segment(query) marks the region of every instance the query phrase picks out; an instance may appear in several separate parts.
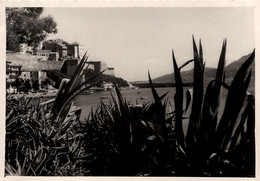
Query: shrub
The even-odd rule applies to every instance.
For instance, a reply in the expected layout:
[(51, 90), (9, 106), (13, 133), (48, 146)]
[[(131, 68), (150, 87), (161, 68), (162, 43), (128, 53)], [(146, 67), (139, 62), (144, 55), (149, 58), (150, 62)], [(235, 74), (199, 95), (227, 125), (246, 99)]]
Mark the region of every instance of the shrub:
[[(34, 109), (27, 106), (28, 101), (22, 104), (21, 100), (17, 100), (20, 106), (15, 107), (11, 100), (7, 99), (6, 136), (6, 174), (13, 175), (62, 175), (117, 176), (193, 176), (255, 177), (255, 135), (254, 96), (247, 92), (251, 74), (250, 67), (254, 59), (254, 51), (239, 69), (231, 84), (227, 85), (224, 80), (225, 55), (226, 51), (226, 39), (223, 44), (215, 79), (210, 82), (204, 95), (204, 67), (202, 46), (200, 41), (199, 52), (193, 38), (193, 45), (194, 59), (179, 67), (172, 50), (172, 55), (176, 86), (176, 92), (174, 96), (174, 106), (165, 98), (166, 94), (159, 96), (154, 87), (148, 71), (148, 77), (154, 100), (141, 106), (130, 106), (122, 96), (115, 83), (115, 94), (111, 93), (110, 103), (106, 105), (102, 102), (97, 110), (92, 110), (89, 117), (85, 120), (79, 120), (80, 109), (71, 114), (72, 101), (75, 96), (98, 83), (93, 81), (97, 75), (93, 76), (84, 83), (78, 82), (86, 60), (84, 56), (71, 80), (63, 80), (58, 93), (53, 103), (53, 107), (49, 109), (41, 104)], [(184, 93), (180, 70), (190, 62), (194, 62), (194, 76), (193, 93), (186, 91), (186, 106), (184, 102)], [(219, 111), (220, 99), (223, 87), (228, 91), (223, 113)], [(183, 126), (184, 116), (191, 104), (191, 109), (187, 133), (184, 133)], [(84, 88), (87, 82), (89, 86)]]
[[(102, 104), (96, 112), (92, 111), (91, 116), (86, 120), (86, 124), (81, 126), (85, 131), (86, 149), (95, 159), (88, 160), (88, 167), (92, 175), (145, 175), (154, 176), (158, 175), (165, 176), (212, 176), (239, 177), (244, 176), (251, 177), (255, 176), (255, 172), (254, 107), (254, 96), (246, 92), (250, 81), (251, 72), (250, 67), (254, 59), (254, 51), (239, 69), (231, 84), (227, 85), (224, 81), (224, 76), (226, 45), (226, 40), (224, 41), (220, 57), (215, 79), (210, 82), (204, 95), (204, 69), (203, 54), (201, 42), (199, 52), (193, 38), (194, 55), (194, 59), (186, 63), (179, 68), (175, 59), (174, 52), (172, 52), (176, 87), (176, 92), (174, 96), (175, 111), (168, 111), (172, 108), (167, 100), (162, 101), (166, 94), (160, 97), (157, 93), (154, 87), (149, 74), (150, 84), (154, 98), (154, 103), (150, 103), (146, 104), (141, 107), (130, 107), (122, 97), (116, 85), (116, 99), (112, 94), (112, 99), (109, 106)], [(194, 62), (194, 74), (193, 95), (188, 91), (186, 94), (186, 107), (183, 102), (184, 98), (182, 79), (180, 75), (180, 70), (189, 63)], [(183, 132), (183, 118), (191, 102), (191, 112), (189, 118), (189, 123), (187, 133)], [(223, 88), (227, 89), (228, 93), (226, 97), (225, 107), (223, 112), (219, 112), (221, 93)]]
[(74, 132), (75, 127), (79, 122), (80, 111), (78, 110), (70, 111), (73, 106), (73, 98), (82, 92), (97, 84), (98, 82), (88, 83), (98, 75), (96, 75), (81, 83), (81, 72), (88, 58), (85, 53), (71, 80), (64, 79), (61, 84), (59, 90), (55, 99), (47, 102), (54, 104), (51, 108), (46, 103), (38, 104), (34, 107), (28, 104), (32, 100), (30, 99), (20, 100), (7, 97), (6, 135), (6, 146), (5, 165), (6, 175), (84, 175), (86, 171), (85, 169), (81, 167), (81, 157), (84, 157), (84, 150), (81, 150), (81, 135)]

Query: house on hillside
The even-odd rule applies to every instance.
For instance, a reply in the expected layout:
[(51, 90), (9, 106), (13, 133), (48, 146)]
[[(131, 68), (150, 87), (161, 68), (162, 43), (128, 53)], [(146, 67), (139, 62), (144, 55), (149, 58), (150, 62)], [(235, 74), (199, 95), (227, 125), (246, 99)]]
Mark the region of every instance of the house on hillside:
[(85, 52), (84, 51), (84, 46), (83, 46), (76, 42), (74, 42), (71, 44), (70, 44), (65, 41), (61, 39), (57, 39), (53, 40), (49, 40), (42, 42), (42, 49), (45, 50), (49, 50), (52, 52), (57, 52), (59, 55), (60, 59), (64, 59), (69, 57), (70, 58), (75, 59), (73, 58), (79, 59), (77, 58), (82, 58)]
[(59, 57), (59, 56), (58, 52), (52, 52), (49, 50), (38, 50), (37, 53), (37, 58), (38, 60), (47, 61), (58, 61)]
[(37, 58), (38, 60), (47, 61), (51, 52), (50, 50), (38, 50), (36, 56), (37, 54)]
[(59, 39), (55, 40), (48, 40), (43, 42), (42, 45), (42, 49), (44, 50), (48, 50), (52, 52), (57, 52), (59, 54), (59, 58), (61, 59), (66, 56), (68, 55), (68, 50), (67, 45), (69, 44), (64, 41)]
[(18, 65), (9, 65), (12, 63), (8, 61), (6, 63), (6, 89), (8, 93), (10, 93), (17, 92), (16, 88), (13, 86), (15, 83), (17, 79), (18, 79), (22, 72), (21, 69), (22, 66)]
[(76, 42), (71, 43), (73, 44), (68, 44), (67, 47), (67, 55), (72, 57), (73, 58), (82, 58), (85, 52), (84, 51), (84, 46), (83, 46)]
[(57, 52), (50, 52), (49, 56), (48, 61), (58, 61), (60, 57), (59, 58), (59, 53)]
[(24, 54), (27, 53), (33, 54), (34, 52), (33, 51), (33, 47), (31, 46), (26, 45), (28, 44), (23, 43), (21, 44), (20, 45), (20, 53)]

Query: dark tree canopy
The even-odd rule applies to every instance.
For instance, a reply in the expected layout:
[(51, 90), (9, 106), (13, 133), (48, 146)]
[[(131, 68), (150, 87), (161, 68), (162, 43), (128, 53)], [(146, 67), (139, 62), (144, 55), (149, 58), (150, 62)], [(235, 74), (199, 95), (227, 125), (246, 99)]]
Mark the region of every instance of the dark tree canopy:
[(6, 41), (7, 39), (6, 46), (7, 50), (14, 51), (19, 51), (19, 47), (21, 43), (25, 43), (35, 48), (39, 45), (39, 43), (47, 38), (48, 34), (55, 33), (53, 34), (57, 33), (57, 25), (56, 23), (51, 16), (41, 17), (39, 16), (43, 13), (43, 8), (37, 8), (33, 7), (27, 8), (23, 7), (25, 8), (6, 8)]

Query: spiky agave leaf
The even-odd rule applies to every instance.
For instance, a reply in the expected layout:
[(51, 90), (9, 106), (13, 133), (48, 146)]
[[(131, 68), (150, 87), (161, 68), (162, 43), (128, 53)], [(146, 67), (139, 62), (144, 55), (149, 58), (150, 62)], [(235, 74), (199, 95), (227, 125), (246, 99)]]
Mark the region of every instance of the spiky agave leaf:
[(242, 111), (240, 119), (239, 117), (237, 121), (237, 126), (234, 126), (235, 131), (234, 132), (233, 137), (232, 135), (232, 140), (230, 141), (230, 145), (229, 149), (232, 150), (235, 148), (238, 142), (239, 136), (242, 136), (243, 133), (245, 128), (245, 123), (249, 114), (249, 112), (250, 106), (248, 102), (244, 104), (244, 108), (245, 107)]
[(108, 116), (109, 120), (108, 118), (107, 121), (110, 126), (112, 126), (112, 125), (115, 121), (113, 116), (110, 110), (112, 109), (110, 107), (110, 109), (102, 102), (104, 101), (101, 101), (101, 105), (105, 111)]
[[(71, 79), (63, 79), (59, 88), (59, 91), (55, 99), (54, 104), (54, 112), (55, 114), (59, 112), (60, 112), (60, 109), (64, 106), (62, 106), (67, 99), (68, 97), (68, 95), (75, 86), (76, 85), (78, 84), (78, 78), (82, 71), (84, 67), (86, 60), (87, 62), (88, 57), (86, 57), (86, 52), (81, 60), (74, 73)], [(64, 81), (65, 80), (67, 81)]]
[(150, 86), (155, 102), (155, 103), (150, 105), (145, 113), (147, 119), (152, 129), (160, 138), (163, 142), (167, 141), (167, 134), (165, 118), (165, 107), (162, 103), (161, 100), (166, 96), (168, 92), (164, 94), (161, 96), (159, 96), (154, 87), (151, 79), (149, 71), (148, 70), (148, 75)]
[(244, 103), (244, 101), (246, 97), (246, 90), (248, 86), (250, 79), (250, 75), (249, 70), (254, 60), (255, 56), (255, 51), (253, 51), (253, 52), (250, 56), (241, 66), (237, 72), (231, 84), (230, 89), (228, 92), (227, 98), (223, 115), (222, 116), (218, 125), (217, 132), (217, 136), (218, 134), (219, 141), (217, 145), (223, 149), (226, 149), (231, 138), (232, 132), (235, 122)]
[(234, 77), (234, 78), (231, 84), (231, 88), (234, 89), (238, 89), (244, 86), (244, 84), (243, 83), (248, 75), (250, 68), (255, 59), (255, 50), (253, 50), (253, 51), (249, 57), (241, 66)]
[(249, 105), (247, 124), (247, 136), (252, 142), (253, 140), (253, 145), (255, 142), (254, 143), (255, 135), (255, 98), (254, 96), (250, 94), (251, 95), (247, 95), (248, 107)]
[(246, 97), (245, 95), (244, 100), (243, 104), (242, 104), (237, 116), (239, 116), (235, 119), (237, 120), (232, 121), (232, 127), (230, 124), (226, 133), (225, 140), (223, 145), (225, 145), (225, 149), (227, 149), (229, 147), (229, 143), (231, 142), (233, 136), (232, 136), (234, 131), (236, 128), (236, 122), (239, 117), (241, 111), (243, 111), (243, 107), (244, 107), (246, 103), (245, 101), (247, 96), (246, 91), (249, 85), (251, 77), (251, 71), (250, 71), (240, 91), (245, 93)]
[(71, 79), (70, 83), (68, 87), (68, 89), (66, 89), (66, 92), (70, 92), (75, 86), (76, 84), (77, 86), (78, 79), (81, 74), (87, 60), (88, 60), (88, 56), (86, 57), (87, 52), (85, 52), (85, 53), (79, 64), (76, 69)]
[(15, 169), (12, 165), (5, 161), (5, 168), (6, 174), (4, 175), (11, 176), (21, 176), (18, 171), (18, 170)]
[(86, 85), (88, 83), (90, 83), (90, 81), (94, 80), (94, 79), (106, 71), (108, 69), (104, 69), (104, 70), (96, 74), (84, 81), (74, 88), (69, 92), (68, 96), (70, 96), (74, 94), (75, 94), (75, 92), (81, 89), (82, 89), (82, 87)]
[(118, 118), (119, 119), (114, 119), (115, 121), (115, 125), (117, 133), (118, 133), (119, 143), (122, 150), (122, 151), (126, 151), (128, 149), (132, 139), (132, 123), (131, 118), (129, 114), (129, 108), (127, 104), (125, 103), (124, 102), (123, 98), (116, 84), (114, 84), (115, 89), (119, 107), (120, 115)]
[(67, 98), (63, 104), (58, 115), (59, 117), (59, 121), (58, 121), (61, 125), (63, 122), (63, 121), (66, 117), (70, 109), (71, 105), (71, 101), (77, 96), (83, 92), (90, 89), (92, 87), (99, 84), (100, 82), (104, 80), (104, 79), (101, 80), (91, 84), (90, 85), (85, 87), (85, 88), (79, 90), (69, 97), (67, 97)]
[(190, 59), (192, 60), (189, 60), (179, 67), (180, 72), (181, 70), (181, 69), (188, 65), (190, 63), (194, 62), (194, 59)]
[(202, 119), (200, 129), (201, 138), (204, 140), (202, 144), (205, 145), (205, 141), (207, 141), (212, 138), (215, 132), (217, 124), (217, 118), (218, 110), (220, 102), (221, 90), (221, 85), (223, 85), (224, 70), (225, 64), (226, 44), (226, 40), (223, 41), (222, 49), (218, 64), (218, 67), (216, 71), (216, 79), (210, 82), (206, 91), (204, 98), (204, 103), (203, 108)]
[(118, 103), (116, 99), (112, 93), (113, 92), (110, 92), (112, 100), (110, 104), (111, 108), (113, 104), (114, 106), (116, 111), (120, 116), (121, 112), (120, 114), (120, 109)]
[(150, 87), (152, 91), (153, 97), (155, 101), (155, 102), (160, 104), (160, 101), (169, 93), (167, 92), (161, 96), (160, 97), (155, 89), (154, 85), (153, 85), (151, 77), (149, 72), (148, 70), (148, 75)]
[(250, 176), (255, 177), (255, 173), (256, 169), (255, 170), (256, 164), (256, 156), (255, 133), (255, 97), (252, 95), (247, 95), (249, 106), (247, 122), (246, 127), (247, 125), (246, 137), (247, 135), (247, 143), (246, 148), (248, 148), (246, 152), (245, 163), (245, 175), (249, 175)]
[(176, 87), (176, 92), (174, 97), (176, 116), (175, 123), (175, 127), (177, 139), (180, 145), (181, 144), (184, 148), (184, 135), (182, 122), (183, 106), (183, 88), (182, 79), (180, 73), (180, 71), (177, 65), (177, 63), (174, 55), (174, 51), (172, 49), (172, 55), (174, 71)]
[(190, 90), (186, 90), (186, 105), (184, 111), (184, 115), (186, 113), (189, 108), (191, 101), (191, 94)]
[[(199, 50), (199, 57), (201, 68), (203, 65), (203, 50), (201, 40), (200, 38), (199, 43), (199, 47), (200, 45)], [(193, 38), (194, 38), (194, 37), (193, 36)]]
[(123, 114), (124, 114), (125, 109), (124, 105), (124, 101), (122, 96), (117, 85), (115, 83), (114, 85), (117, 97), (117, 101), (119, 106), (120, 113)]
[(192, 109), (191, 111), (187, 134), (186, 138), (187, 146), (191, 148), (194, 146), (191, 146), (197, 143), (198, 135), (198, 131), (200, 124), (201, 118), (201, 114), (203, 98), (203, 93), (204, 73), (204, 69), (205, 63), (203, 66), (203, 57), (199, 57), (202, 56), (202, 47), (200, 43), (200, 56), (198, 53), (197, 47), (193, 36), (193, 43), (194, 63), (193, 90), (193, 94)]
[(226, 60), (225, 61), (226, 52), (226, 48), (227, 40), (226, 38), (223, 42), (222, 49), (218, 64), (218, 68), (217, 69), (215, 78), (218, 80), (223, 81), (224, 79), (224, 71)]
[[(254, 126), (255, 120), (254, 115), (255, 117), (254, 102), (254, 96), (250, 94), (248, 94), (246, 100), (246, 102), (243, 107), (241, 111), (242, 113), (239, 117), (237, 123), (239, 124), (236, 129), (234, 135), (232, 136), (232, 140), (229, 148), (227, 151), (227, 155), (229, 160), (238, 168), (239, 174), (235, 173), (233, 173), (233, 175), (240, 176), (255, 177), (255, 170), (256, 172), (255, 165), (255, 136), (254, 132), (255, 130)], [(252, 124), (252, 127), (247, 124)]]
[(160, 102), (160, 99), (157, 92), (156, 91), (153, 85), (149, 71), (148, 72), (148, 76), (150, 85), (152, 92), (155, 102)]

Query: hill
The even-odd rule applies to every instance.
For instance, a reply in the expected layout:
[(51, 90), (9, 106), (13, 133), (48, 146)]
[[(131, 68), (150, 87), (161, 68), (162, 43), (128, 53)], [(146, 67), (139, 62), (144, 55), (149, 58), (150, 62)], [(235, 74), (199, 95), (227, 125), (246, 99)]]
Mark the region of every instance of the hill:
[[(94, 81), (98, 81), (105, 80), (106, 82), (110, 82), (115, 83), (120, 87), (123, 87), (128, 86), (128, 82), (125, 80), (119, 77), (117, 77), (109, 75), (99, 74), (101, 75), (97, 76), (94, 80), (93, 78), (93, 83)], [(85, 71), (85, 75), (88, 77), (92, 77), (92, 76), (96, 75), (95, 71), (94, 71), (90, 69), (89, 69)]]
[[(242, 57), (238, 60), (233, 62), (227, 66), (225, 68), (226, 82), (229, 83), (230, 83), (239, 68), (243, 63), (250, 55), (250, 54), (247, 55)], [(174, 73), (170, 74), (167, 74), (154, 79), (153, 80), (154, 83), (174, 83)], [(206, 67), (205, 69), (204, 76), (205, 82), (207, 82), (213, 79), (214, 79), (216, 72), (216, 68), (210, 68)], [(182, 79), (184, 83), (191, 83), (193, 80), (193, 69), (190, 70), (181, 72)], [(255, 80), (255, 63), (253, 63), (252, 70), (252, 75), (251, 82), (254, 82)]]

